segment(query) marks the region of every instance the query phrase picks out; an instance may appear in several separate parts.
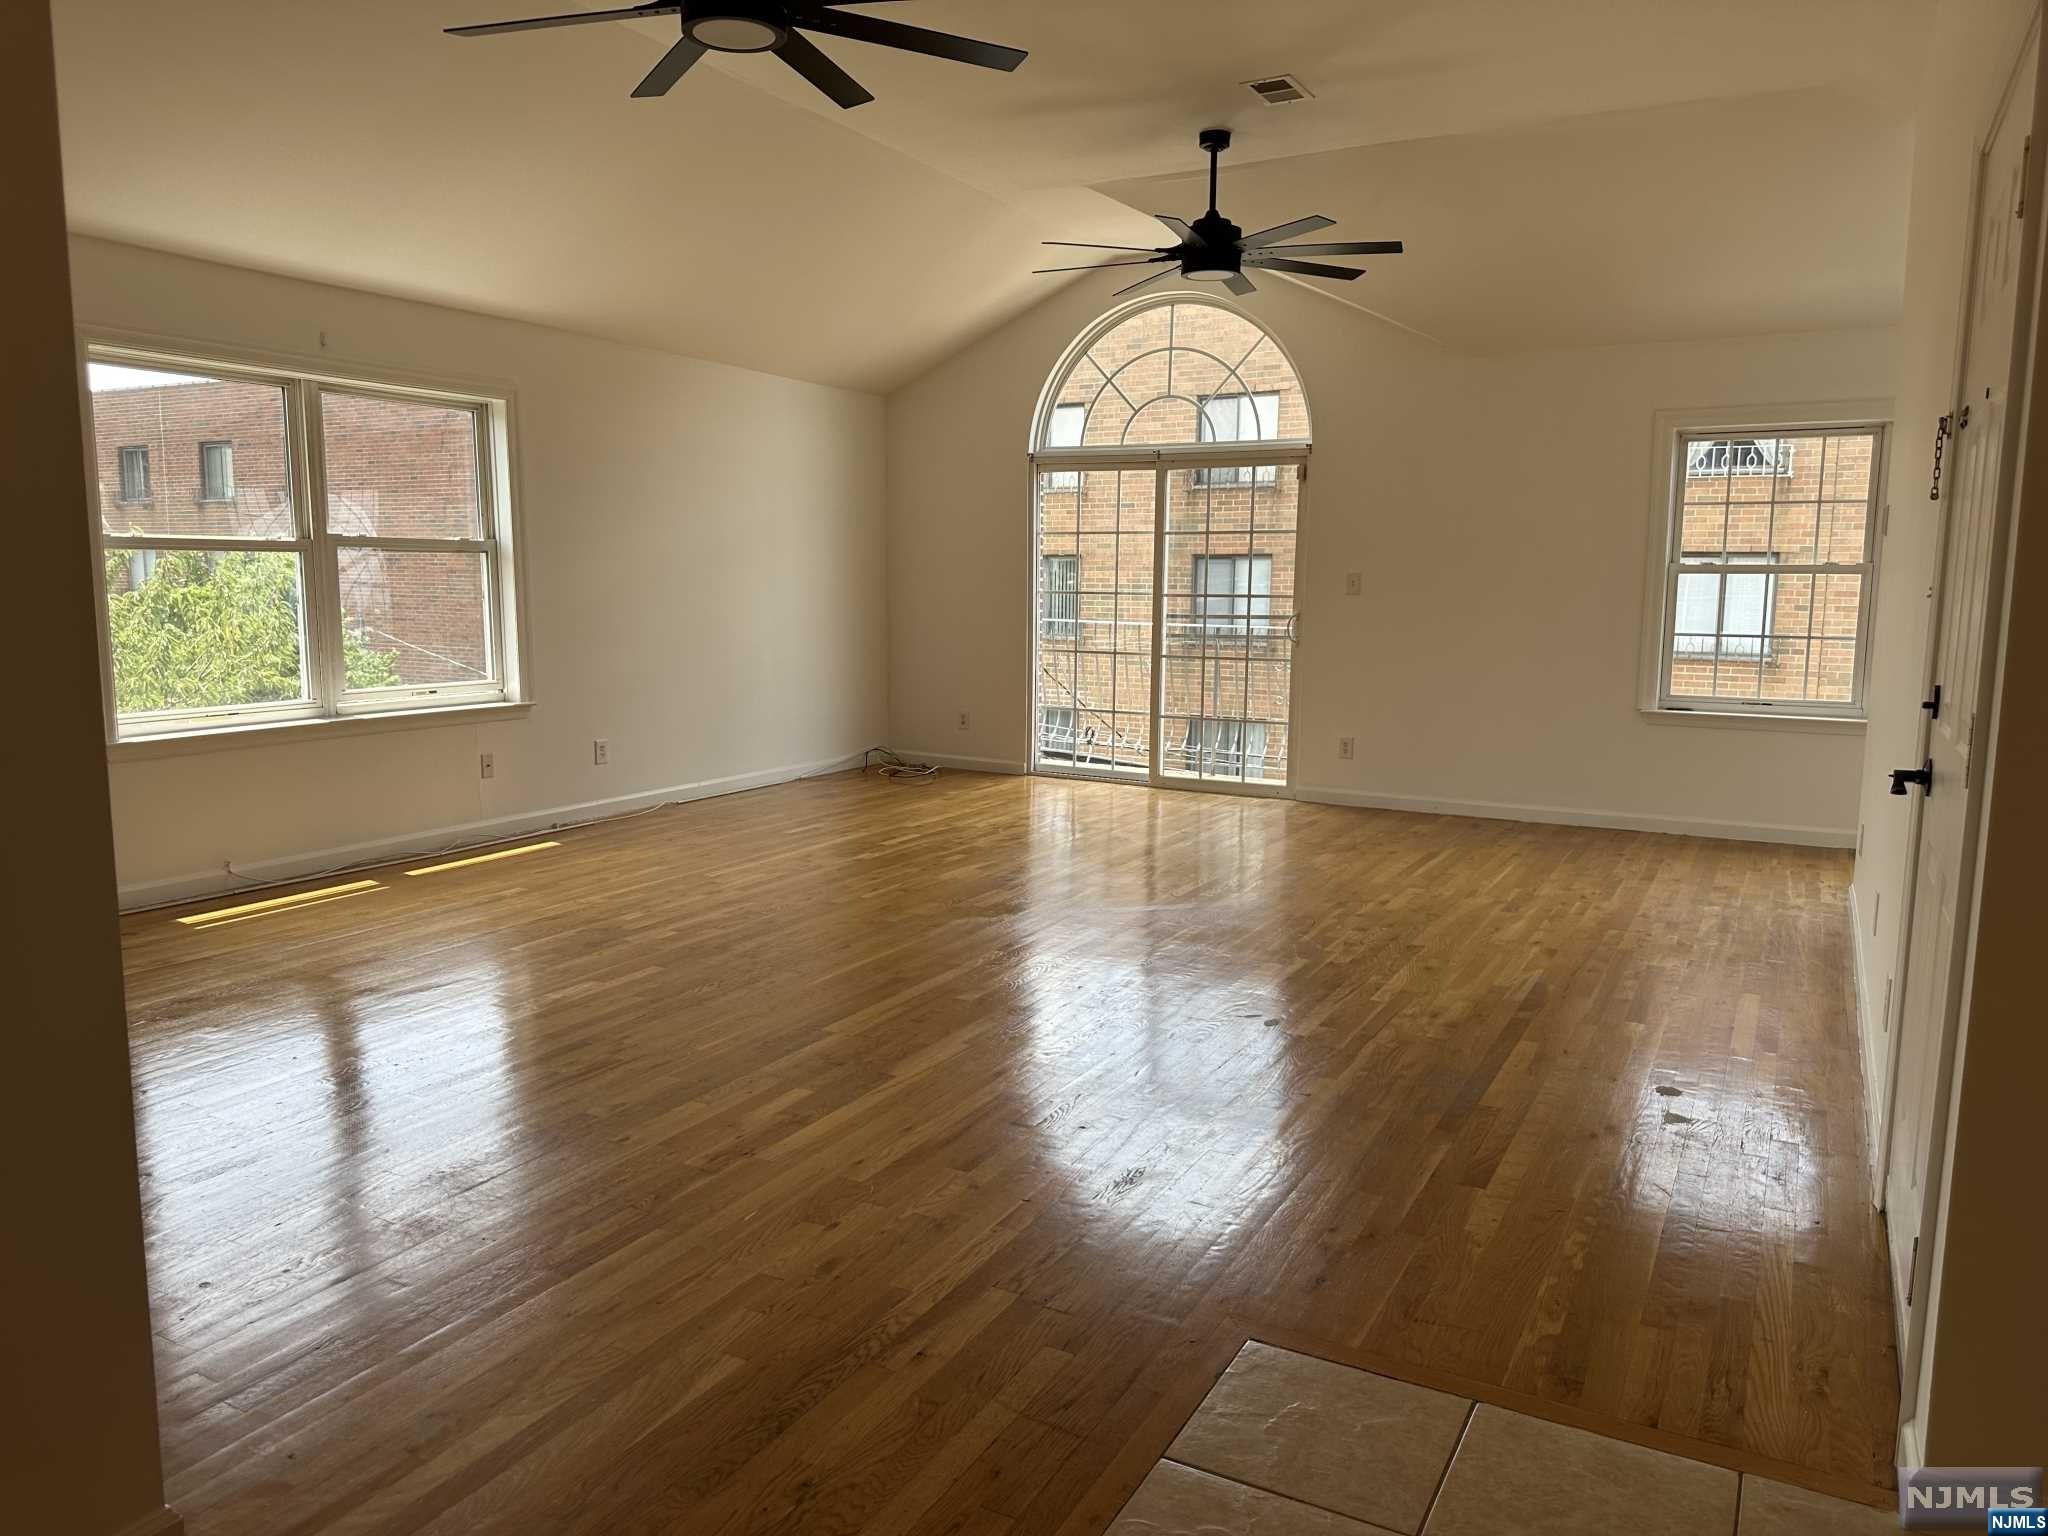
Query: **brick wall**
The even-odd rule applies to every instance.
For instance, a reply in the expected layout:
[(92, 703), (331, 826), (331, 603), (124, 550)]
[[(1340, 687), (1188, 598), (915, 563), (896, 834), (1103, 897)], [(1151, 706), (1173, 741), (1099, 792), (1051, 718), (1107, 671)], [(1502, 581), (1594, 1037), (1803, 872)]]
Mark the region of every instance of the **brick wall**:
[[(101, 516), (108, 534), (235, 538), (292, 538), (293, 492), (283, 394), (276, 386), (226, 380), (96, 390), (93, 399)], [(322, 399), (329, 527), (338, 534), (407, 538), (476, 537), (480, 528), (474, 419), (469, 412), (425, 403), (325, 392)], [(343, 549), (338, 560), (344, 621), (363, 643), (390, 656), (402, 684), (418, 685), (475, 680), (489, 673), (487, 602), (481, 558), (459, 553)], [(201, 444), (228, 443), (234, 472), (231, 497), (209, 500), (204, 493)], [(147, 456), (146, 494), (123, 496), (122, 450), (140, 448)], [(115, 577), (116, 591), (147, 575), (145, 559)]]

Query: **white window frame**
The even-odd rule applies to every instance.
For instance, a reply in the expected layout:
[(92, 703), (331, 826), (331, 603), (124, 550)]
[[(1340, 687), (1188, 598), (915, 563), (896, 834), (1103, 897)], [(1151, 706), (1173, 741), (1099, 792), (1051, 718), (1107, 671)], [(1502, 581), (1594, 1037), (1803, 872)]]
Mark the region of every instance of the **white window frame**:
[[(1885, 525), (1889, 518), (1887, 475), (1892, 401), (1872, 399), (1716, 410), (1660, 411), (1653, 420), (1650, 520), (1637, 701), (1640, 712), (1658, 721), (1773, 728), (1860, 731), (1865, 727), (1871, 635)], [(1755, 438), (1848, 431), (1869, 431), (1877, 436), (1862, 561), (1854, 563), (1770, 564), (1772, 582), (1800, 574), (1862, 576), (1853, 684), (1849, 701), (1707, 699), (1670, 693), (1677, 583), (1681, 569), (1690, 574), (1755, 574), (1755, 565), (1687, 563), (1679, 543), (1689, 443), (1714, 437)]]
[[(255, 355), (204, 345), (174, 346), (99, 331), (79, 337), (79, 384), (85, 429), (88, 499), (101, 655), (103, 717), (110, 751), (182, 750), (258, 739), (281, 728), (331, 730), (348, 725), (431, 724), (473, 711), (522, 710), (531, 703), (513, 473), (513, 391), (383, 372), (373, 376), (305, 367), (294, 359)], [(256, 384), (283, 391), (294, 536), (269, 540), (194, 534), (108, 534), (99, 492), (97, 433), (87, 367), (96, 362)], [(180, 549), (290, 552), (299, 557), (306, 700), (157, 712), (145, 717), (121, 717), (116, 710), (103, 566), (108, 550)], [(481, 536), (463, 539), (370, 537), (328, 532), (320, 400), (323, 390), (466, 410), (475, 420)], [(349, 547), (482, 555), (486, 574), (486, 644), (495, 675), (488, 681), (349, 691), (346, 687), (337, 551)]]
[[(1276, 391), (1247, 391), (1227, 391), (1199, 397), (1197, 401), (1198, 443), (1205, 444), (1265, 442), (1276, 438), (1280, 394)], [(1212, 487), (1275, 483), (1276, 465), (1206, 468), (1193, 477), (1196, 487)], [(1217, 423), (1211, 413), (1211, 407), (1225, 401), (1235, 402), (1238, 434), (1228, 439), (1216, 436)], [(1248, 438), (1242, 434), (1246, 410), (1251, 411), (1254, 434)]]

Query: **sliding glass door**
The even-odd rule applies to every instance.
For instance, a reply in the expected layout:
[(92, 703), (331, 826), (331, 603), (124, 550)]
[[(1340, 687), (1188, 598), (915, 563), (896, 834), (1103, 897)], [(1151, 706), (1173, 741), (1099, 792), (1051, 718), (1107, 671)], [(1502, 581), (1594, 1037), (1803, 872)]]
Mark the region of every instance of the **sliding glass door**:
[(1211, 454), (1190, 462), (1040, 469), (1036, 475), (1033, 663), (1034, 767), (1035, 771), (1275, 793), (1289, 784), (1292, 665), (1296, 634), (1297, 529), (1302, 486), (1300, 461), (1230, 462)]

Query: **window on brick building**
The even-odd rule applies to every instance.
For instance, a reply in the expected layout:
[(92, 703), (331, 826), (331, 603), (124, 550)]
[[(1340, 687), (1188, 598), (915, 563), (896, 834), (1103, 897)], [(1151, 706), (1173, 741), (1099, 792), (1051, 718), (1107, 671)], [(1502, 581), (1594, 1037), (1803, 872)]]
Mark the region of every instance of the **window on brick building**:
[(1273, 560), (1269, 554), (1193, 556), (1192, 594), (1196, 616), (1209, 634), (1264, 634), (1270, 629)]
[(1191, 718), (1186, 721), (1181, 751), (1187, 771), (1236, 777), (1256, 777), (1263, 772), (1267, 754), (1267, 729), (1264, 723), (1233, 719)]
[(1072, 642), (1077, 637), (1079, 606), (1079, 557), (1075, 555), (1042, 555), (1041, 560), (1041, 639)]
[(1863, 426), (1791, 428), (1756, 434), (1680, 432), (1676, 439), (1660, 608), (1662, 619), (1656, 706), (1667, 710), (1860, 717), (1869, 614), (1875, 568), (1883, 428)]
[(148, 500), (150, 495), (149, 472), (149, 449), (145, 446), (125, 446), (119, 449), (118, 470), (119, 499), (124, 502), (140, 502)]
[[(516, 699), (504, 402), (373, 384), (344, 384), (256, 368), (161, 359), (93, 347), (88, 364), (105, 570), (110, 730), (116, 739)], [(170, 483), (147, 484), (152, 456)]]
[[(1086, 406), (1078, 403), (1055, 405), (1048, 420), (1046, 447), (1058, 449), (1079, 447), (1082, 443), (1087, 414)], [(1079, 470), (1053, 471), (1047, 478), (1047, 490), (1054, 492), (1077, 491), (1082, 483)]]
[[(1213, 395), (1203, 400), (1198, 423), (1201, 443), (1222, 443), (1267, 441), (1278, 437), (1279, 394), (1270, 392)], [(1276, 466), (1251, 467), (1217, 467), (1198, 470), (1195, 481), (1198, 486), (1218, 486), (1274, 483)]]
[(213, 441), (200, 443), (200, 500), (208, 502), (228, 502), (234, 499), (234, 464), (232, 443), (224, 441)]

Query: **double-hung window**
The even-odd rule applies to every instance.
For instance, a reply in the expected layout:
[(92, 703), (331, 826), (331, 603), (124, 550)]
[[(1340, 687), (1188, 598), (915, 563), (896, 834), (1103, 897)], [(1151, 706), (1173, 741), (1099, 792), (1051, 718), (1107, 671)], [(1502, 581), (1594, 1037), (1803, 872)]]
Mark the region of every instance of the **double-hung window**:
[(118, 451), (118, 499), (123, 502), (140, 502), (148, 500), (150, 495), (149, 452), (147, 446), (123, 446)]
[(87, 352), (104, 576), (110, 726), (118, 739), (517, 699), (505, 405), (499, 400), (92, 347)]
[(1198, 555), (1193, 557), (1193, 601), (1198, 627), (1210, 635), (1266, 634), (1271, 626), (1272, 558), (1268, 553), (1243, 555)]
[(1656, 706), (1671, 711), (1860, 717), (1875, 560), (1883, 429), (1877, 425), (1742, 432), (1678, 432), (1665, 535)]
[[(1249, 394), (1218, 394), (1201, 400), (1197, 437), (1201, 443), (1227, 443), (1269, 441), (1278, 437), (1279, 394), (1262, 392)], [(1197, 471), (1194, 483), (1202, 487), (1275, 483), (1276, 466), (1268, 465), (1255, 467), (1207, 467)]]

